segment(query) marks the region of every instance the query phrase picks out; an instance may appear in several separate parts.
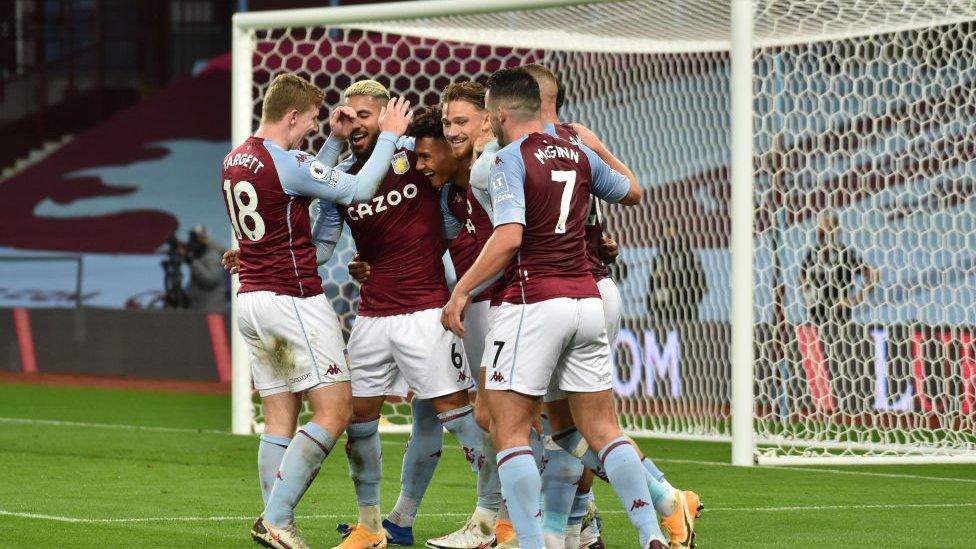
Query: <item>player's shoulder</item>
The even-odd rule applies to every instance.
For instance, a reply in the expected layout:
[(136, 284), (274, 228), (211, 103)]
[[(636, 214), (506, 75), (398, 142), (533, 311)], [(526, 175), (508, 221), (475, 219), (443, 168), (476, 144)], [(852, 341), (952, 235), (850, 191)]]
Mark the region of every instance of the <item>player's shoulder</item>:
[(234, 147), (225, 154), (224, 159), (226, 160), (231, 158), (235, 155), (248, 153), (253, 154), (260, 153), (263, 146), (263, 140), (254, 136), (250, 136), (244, 141)]
[(523, 146), (527, 143), (531, 144), (537, 134), (530, 134), (522, 136), (499, 149), (495, 155), (495, 164), (498, 165), (511, 160), (522, 160)]

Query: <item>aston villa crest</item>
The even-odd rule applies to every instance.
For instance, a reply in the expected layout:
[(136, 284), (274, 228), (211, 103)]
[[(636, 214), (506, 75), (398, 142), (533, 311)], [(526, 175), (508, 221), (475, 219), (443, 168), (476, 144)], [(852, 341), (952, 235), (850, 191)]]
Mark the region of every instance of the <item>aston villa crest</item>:
[(393, 156), (391, 163), (393, 170), (397, 175), (403, 175), (409, 170), (410, 166), (406, 152), (401, 151)]

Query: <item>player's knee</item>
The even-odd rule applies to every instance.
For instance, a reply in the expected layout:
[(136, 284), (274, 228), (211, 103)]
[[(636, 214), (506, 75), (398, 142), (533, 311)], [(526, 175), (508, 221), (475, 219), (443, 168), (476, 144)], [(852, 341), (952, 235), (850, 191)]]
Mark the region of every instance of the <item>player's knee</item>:
[(612, 441), (622, 436), (622, 433), (617, 425), (611, 422), (598, 421), (578, 423), (578, 427), (586, 442), (594, 451), (599, 452), (605, 446)]
[(271, 417), (266, 415), (263, 433), (267, 435), (278, 436), (288, 438), (292, 438), (296, 431), (296, 422), (291, 420), (291, 422), (277, 418), (272, 419)]
[(484, 398), (482, 397), (475, 402), (475, 418), (478, 425), (486, 431), (490, 430), (491, 420), (490, 412)]
[(575, 423), (566, 399), (563, 400), (546, 403), (546, 413), (549, 423), (551, 433), (558, 433), (574, 427)]
[(351, 421), (360, 422), (364, 422), (378, 418), (381, 412), (384, 397), (352, 397), (352, 417)]
[(465, 406), (469, 404), (467, 390), (457, 391), (457, 392), (442, 396), (432, 399), (434, 407), (437, 413), (441, 413), (453, 410), (457, 408)]

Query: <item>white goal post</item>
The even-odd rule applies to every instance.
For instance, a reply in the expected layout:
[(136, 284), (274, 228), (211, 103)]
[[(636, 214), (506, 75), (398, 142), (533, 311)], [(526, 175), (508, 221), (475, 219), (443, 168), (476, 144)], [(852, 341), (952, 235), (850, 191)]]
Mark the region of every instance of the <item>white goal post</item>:
[[(622, 246), (614, 274), (623, 296), (623, 329), (614, 344), (614, 388), (622, 424), (630, 434), (732, 442), (732, 464), (885, 463), (976, 462), (976, 183), (976, 3), (962, 0), (493, 0), (427, 0), (358, 6), (240, 13), (233, 17), (232, 143), (242, 142), (256, 127), (260, 96), (275, 73), (293, 70), (325, 89), (330, 107), (343, 88), (356, 79), (375, 78), (419, 104), (432, 104), (450, 81), (485, 78), (497, 69), (536, 61), (552, 68), (567, 89), (561, 117), (591, 127), (638, 176), (646, 190), (644, 204), (634, 209), (606, 208), (608, 231)], [(245, 348), (233, 319), (233, 432), (250, 434), (260, 423), (253, 403)], [(331, 263), (320, 272), (345, 327), (350, 327), (358, 291), (344, 271), (353, 248), (346, 235)], [(384, 410), (387, 429), (408, 428), (409, 407), (401, 403)]]

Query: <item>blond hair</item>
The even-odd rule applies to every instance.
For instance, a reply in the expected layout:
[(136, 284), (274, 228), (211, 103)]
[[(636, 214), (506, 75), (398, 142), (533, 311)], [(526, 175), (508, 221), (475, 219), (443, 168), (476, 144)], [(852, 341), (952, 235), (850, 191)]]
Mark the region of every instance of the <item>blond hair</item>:
[(262, 107), (262, 123), (271, 123), (280, 121), (292, 108), (302, 112), (313, 106), (321, 106), (326, 94), (319, 88), (307, 80), (295, 74), (285, 73), (274, 78), (264, 96)]
[(564, 89), (558, 77), (546, 66), (536, 63), (529, 63), (520, 67), (529, 73), (539, 83), (540, 91), (548, 95), (547, 99), (554, 100), (556, 104), (557, 111), (562, 106), (564, 99)]
[(360, 80), (352, 84), (343, 91), (343, 96), (346, 101), (351, 97), (356, 96), (367, 96), (377, 100), (388, 101), (390, 98), (390, 94), (386, 87), (379, 82), (374, 80)]

